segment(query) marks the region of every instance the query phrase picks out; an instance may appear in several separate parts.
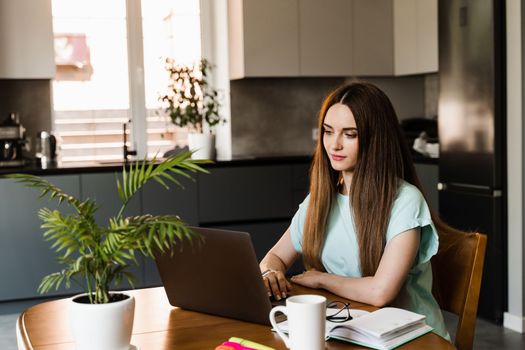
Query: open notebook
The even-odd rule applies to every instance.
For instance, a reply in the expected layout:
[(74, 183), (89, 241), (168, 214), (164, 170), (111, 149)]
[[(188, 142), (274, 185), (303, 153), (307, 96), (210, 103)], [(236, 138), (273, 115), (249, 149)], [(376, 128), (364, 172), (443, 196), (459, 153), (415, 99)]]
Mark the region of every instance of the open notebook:
[[(326, 321), (326, 339), (336, 339), (376, 349), (393, 349), (433, 330), (433, 328), (425, 324), (425, 316), (399, 308), (386, 307), (369, 313), (365, 311), (352, 309), (349, 311), (354, 319), (341, 323), (335, 323), (330, 321)], [(279, 328), (287, 333), (287, 321), (279, 323)], [(337, 309), (327, 309), (327, 315), (337, 312)]]

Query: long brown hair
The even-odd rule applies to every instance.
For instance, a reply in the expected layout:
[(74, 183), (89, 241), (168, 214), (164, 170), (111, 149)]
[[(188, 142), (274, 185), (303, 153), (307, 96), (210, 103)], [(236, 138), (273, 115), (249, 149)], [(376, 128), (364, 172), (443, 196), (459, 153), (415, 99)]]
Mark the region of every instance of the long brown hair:
[[(323, 124), (328, 109), (336, 103), (341, 103), (349, 107), (354, 116), (358, 132), (358, 155), (350, 188), (349, 199), (359, 246), (360, 269), (363, 276), (373, 276), (377, 270), (386, 242), (386, 233), (389, 222), (392, 206), (397, 194), (401, 179), (416, 186), (423, 193), (406, 143), (394, 109), (388, 97), (377, 87), (368, 83), (358, 82), (340, 87), (328, 95), (319, 112), (318, 124), (320, 135), (324, 135)], [(337, 195), (340, 173), (332, 168), (323, 144), (323, 136), (318, 138), (310, 172), (310, 197), (304, 226), (303, 243), (303, 259), (306, 267), (324, 270), (321, 260), (321, 253), (325, 238), (328, 215)], [(431, 214), (435, 224), (441, 226), (441, 222), (437, 215)]]

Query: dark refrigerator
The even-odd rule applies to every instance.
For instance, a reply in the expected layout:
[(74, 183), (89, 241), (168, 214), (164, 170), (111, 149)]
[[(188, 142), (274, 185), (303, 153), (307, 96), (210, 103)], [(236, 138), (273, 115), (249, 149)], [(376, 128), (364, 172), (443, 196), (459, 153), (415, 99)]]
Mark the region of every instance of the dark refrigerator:
[(500, 324), (507, 306), (506, 227), (506, 171), (505, 132), (505, 42), (504, 0), (439, 0), (439, 89), (438, 122), (440, 145), (439, 174), (439, 211), (443, 220), (452, 226), (464, 230), (487, 233), (488, 241), (478, 312), (479, 316)]

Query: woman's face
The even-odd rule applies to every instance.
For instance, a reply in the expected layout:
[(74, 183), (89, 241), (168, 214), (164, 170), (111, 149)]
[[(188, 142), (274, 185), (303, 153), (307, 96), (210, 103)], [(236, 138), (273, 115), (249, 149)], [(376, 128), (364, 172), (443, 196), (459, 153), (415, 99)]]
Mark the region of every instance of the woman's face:
[(358, 132), (353, 114), (347, 105), (337, 103), (330, 107), (326, 114), (323, 125), (323, 144), (332, 166), (334, 170), (339, 171), (353, 172), (357, 161), (358, 151)]

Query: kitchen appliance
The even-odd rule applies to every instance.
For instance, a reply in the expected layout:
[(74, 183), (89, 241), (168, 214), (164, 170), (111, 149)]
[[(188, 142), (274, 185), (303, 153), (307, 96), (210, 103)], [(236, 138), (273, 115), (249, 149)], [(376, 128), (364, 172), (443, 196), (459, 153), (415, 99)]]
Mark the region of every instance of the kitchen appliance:
[(478, 313), (482, 317), (500, 324), (507, 306), (506, 227), (506, 177), (505, 128), (506, 124), (505, 107), (505, 37), (504, 2), (496, 0), (439, 0), (439, 72), (440, 86), (438, 110), (438, 128), (440, 140), (439, 179), (439, 209), (441, 217), (449, 224), (460, 229), (481, 232), (488, 235), (488, 240)]
[(408, 146), (415, 160), (421, 157), (433, 157), (427, 152), (416, 151), (417, 140), (425, 140), (425, 147), (428, 145), (438, 145), (437, 117), (432, 118), (432, 119), (420, 117), (403, 119), (400, 123)]
[(44, 167), (49, 164), (56, 162), (56, 137), (50, 133), (46, 131), (42, 131), (37, 134), (35, 145), (35, 156), (38, 162), (39, 161), (41, 166)]
[(25, 128), (20, 123), (19, 118), (17, 113), (10, 113), (8, 117), (0, 123), (0, 167), (10, 167), (23, 166), (25, 163), (22, 152), (25, 144)]

